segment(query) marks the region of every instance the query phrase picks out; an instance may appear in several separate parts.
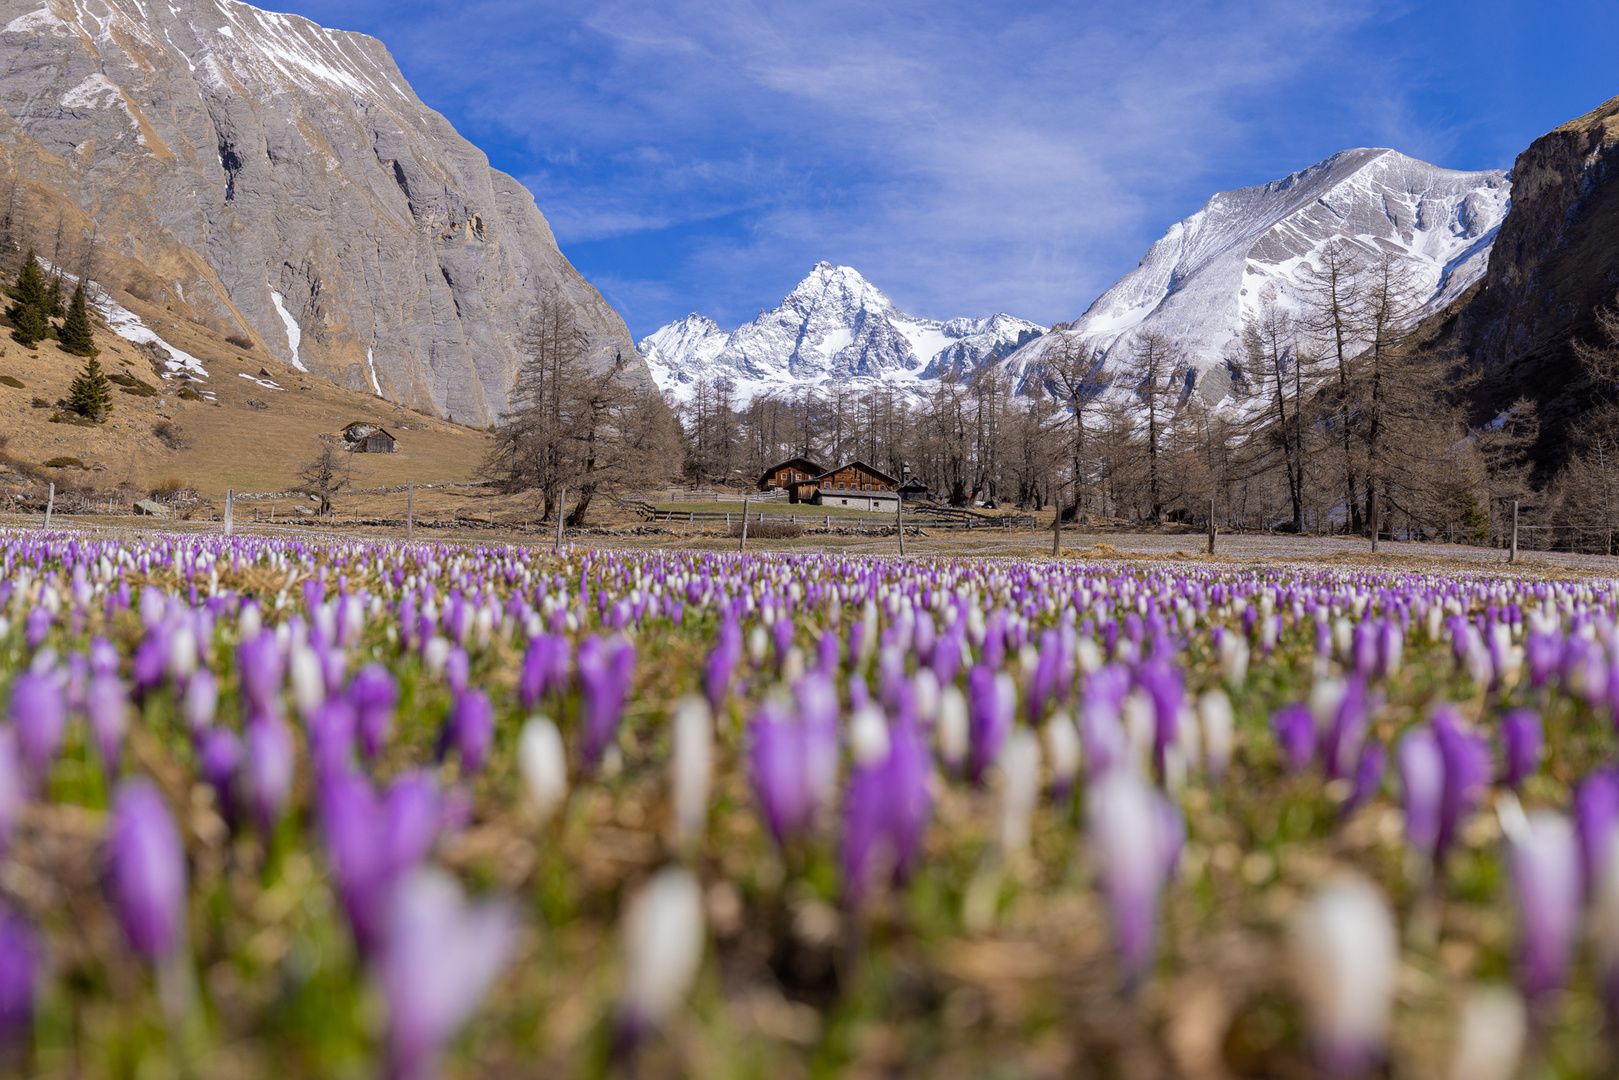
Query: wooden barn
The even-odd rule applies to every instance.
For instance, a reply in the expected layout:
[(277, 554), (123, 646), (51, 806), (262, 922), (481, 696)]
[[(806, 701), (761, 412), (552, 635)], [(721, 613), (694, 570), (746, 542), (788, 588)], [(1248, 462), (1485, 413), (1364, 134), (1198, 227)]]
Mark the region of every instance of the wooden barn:
[(787, 460), (767, 469), (758, 482), (758, 489), (762, 491), (786, 489), (791, 503), (808, 502), (814, 498), (816, 486), (815, 478), (823, 472), (822, 466), (808, 459), (799, 457)]
[(392, 453), (396, 451), (397, 443), (395, 438), (379, 426), (360, 423), (355, 423), (344, 429), (343, 436), (352, 451), (358, 453)]
[(815, 502), (820, 505), (841, 507), (871, 511), (895, 512), (899, 503), (899, 480), (860, 461), (853, 461), (815, 477), (816, 491)]
[(913, 476), (907, 479), (897, 490), (902, 500), (908, 503), (925, 501), (931, 496), (927, 485)]

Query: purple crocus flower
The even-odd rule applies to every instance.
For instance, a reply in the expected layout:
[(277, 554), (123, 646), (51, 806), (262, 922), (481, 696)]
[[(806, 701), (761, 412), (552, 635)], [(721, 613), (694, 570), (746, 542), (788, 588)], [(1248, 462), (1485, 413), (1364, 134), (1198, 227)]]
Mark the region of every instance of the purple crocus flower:
[(1010, 731), (1016, 709), (1016, 687), (1010, 675), (998, 671), (986, 664), (978, 664), (968, 673), (969, 743), (968, 779), (976, 785), (983, 782), (991, 766), (997, 761), (1007, 735)]
[(32, 928), (23, 918), (0, 907), (0, 1046), (24, 1038), (32, 1025), (35, 987), (40, 951), (37, 936)]
[(1081, 741), (1085, 751), (1088, 773), (1093, 777), (1102, 775), (1129, 759), (1129, 743), (1119, 714), (1132, 686), (1130, 672), (1120, 664), (1109, 664), (1086, 676), (1080, 708)]
[(1539, 714), (1532, 709), (1520, 708), (1511, 710), (1501, 717), (1501, 732), (1505, 762), (1504, 779), (1506, 784), (1516, 790), (1530, 776), (1538, 770), (1544, 743), (1544, 731)]
[(1553, 633), (1531, 633), (1526, 636), (1524, 644), (1526, 662), (1529, 669), (1531, 686), (1537, 689), (1545, 686), (1556, 672), (1561, 661), (1563, 648), (1560, 635)]
[(1315, 754), (1316, 734), (1314, 719), (1307, 704), (1297, 703), (1278, 710), (1271, 716), (1271, 726), (1285, 757), (1289, 771), (1297, 773), (1307, 768)]
[(437, 1075), (437, 1060), (442, 1044), (465, 1022), (506, 960), (515, 919), (509, 909), (497, 903), (468, 905), (452, 878), (436, 871), (418, 870), (408, 875), (391, 891), (386, 908), (384, 942), (376, 967), (388, 1017), (386, 1080), (430, 1080)]
[(213, 727), (200, 735), (199, 758), (200, 772), (203, 779), (213, 789), (220, 812), (227, 825), (233, 830), (238, 826), (241, 810), (240, 799), (236, 790), (236, 780), (242, 757), (242, 744), (236, 733), (225, 727)]
[(925, 741), (911, 722), (901, 721), (889, 726), (887, 751), (880, 759), (856, 764), (850, 778), (845, 801), (841, 851), (845, 886), (851, 901), (858, 902), (872, 882), (871, 877), (879, 866), (890, 871), (896, 884), (903, 883), (917, 863), (932, 804), (927, 785), (930, 761)]
[(284, 658), (272, 632), (262, 630), (258, 635), (241, 643), (237, 650), (237, 670), (242, 696), (248, 711), (264, 714), (279, 713), (280, 696), (284, 667)]
[(1448, 706), (1435, 711), (1432, 727), (1444, 765), (1443, 793), (1441, 800), (1440, 828), (1435, 847), (1436, 858), (1442, 858), (1452, 843), (1463, 817), (1475, 809), (1488, 786), (1492, 767), (1489, 746), (1483, 737), (1467, 729), (1459, 713)]
[(1151, 660), (1141, 666), (1136, 675), (1137, 684), (1145, 691), (1153, 704), (1153, 745), (1154, 767), (1161, 778), (1164, 771), (1166, 751), (1177, 735), (1179, 715), (1184, 699), (1184, 691), (1180, 674), (1165, 657), (1156, 654)]
[(128, 700), (124, 685), (116, 675), (98, 675), (91, 680), (86, 693), (86, 711), (106, 774), (110, 777), (117, 774), (121, 757), (122, 744), (127, 725)]
[(146, 694), (162, 685), (170, 661), (169, 652), (169, 632), (165, 626), (159, 625), (152, 628), (136, 648), (131, 663), (131, 675), (137, 693)]
[(784, 705), (768, 699), (761, 705), (749, 722), (749, 761), (754, 790), (764, 811), (767, 825), (778, 844), (784, 844), (792, 837), (807, 829), (813, 818), (815, 803), (805, 768), (805, 741), (803, 727)]
[(116, 674), (119, 669), (119, 656), (116, 646), (103, 637), (96, 637), (91, 640), (88, 652), (90, 674)]
[(470, 676), (470, 660), (465, 650), (458, 645), (451, 648), (445, 663), (444, 673), (445, 679), (453, 694), (459, 695), (467, 689)]
[(772, 628), (775, 664), (778, 676), (782, 671), (786, 656), (793, 644), (796, 628), (792, 617), (778, 617)]
[(1590, 774), (1576, 788), (1573, 799), (1573, 811), (1579, 839), (1582, 878), (1590, 890), (1604, 875), (1611, 855), (1615, 834), (1619, 827), (1619, 772), (1607, 768)]
[(483, 690), (472, 689), (456, 695), (440, 741), (440, 757), (453, 745), (460, 755), (463, 774), (471, 775), (481, 771), (493, 740), (494, 726), (493, 706), (487, 694)]
[(1321, 747), (1323, 769), (1329, 779), (1336, 779), (1348, 775), (1359, 758), (1372, 708), (1364, 678), (1358, 675), (1350, 678), (1344, 686), (1344, 693), (1328, 725)]
[(624, 704), (633, 683), (635, 649), (628, 641), (620, 640), (612, 644), (593, 636), (580, 645), (577, 660), (583, 727), (581, 750), (585, 763), (594, 766), (616, 735)]
[(24, 763), (35, 785), (43, 787), (49, 769), (61, 747), (66, 721), (66, 705), (62, 687), (50, 674), (30, 673), (19, 675), (12, 685), (8, 714), (18, 740)]
[(290, 797), (294, 772), (294, 747), (291, 733), (285, 721), (277, 715), (266, 713), (250, 717), (245, 730), (245, 767), (244, 777), (247, 799), (260, 829), (267, 838), (274, 830), (284, 813)]
[(525, 710), (533, 710), (547, 693), (564, 691), (571, 671), (571, 650), (567, 639), (559, 635), (542, 634), (531, 640), (519, 678), (518, 691), (520, 703)]
[(957, 671), (961, 664), (965, 635), (963, 625), (958, 619), (938, 640), (933, 650), (931, 665), (941, 685), (947, 685), (954, 681)]
[(1373, 740), (1364, 744), (1355, 774), (1352, 790), (1342, 809), (1346, 816), (1377, 795), (1381, 789), (1387, 763), (1387, 751), (1381, 742)]
[(1159, 798), (1131, 769), (1113, 769), (1094, 785), (1088, 796), (1088, 834), (1091, 851), (1112, 916), (1115, 944), (1127, 985), (1135, 985), (1150, 966), (1155, 944), (1158, 900), (1165, 878), (1167, 839), (1163, 835), (1165, 817), (1156, 803)]
[(150, 782), (139, 778), (124, 782), (115, 798), (109, 832), (109, 882), (119, 921), (132, 946), (147, 959), (155, 961), (170, 955), (180, 942), (187, 901), (186, 864), (180, 835), (164, 799)]
[(51, 612), (43, 606), (33, 606), (25, 619), (25, 639), (27, 647), (30, 651), (37, 650), (44, 642), (49, 633), (52, 622)]
[[(709, 655), (705, 669), (705, 689), (712, 709), (719, 715), (730, 688), (731, 681), (743, 650), (741, 629), (734, 619), (727, 619), (720, 628), (716, 645)], [(585, 659), (585, 646), (581, 645), (579, 661), (582, 665)], [(594, 652), (599, 646), (592, 646), (593, 653), (592, 662), (596, 663)], [(587, 644), (598, 639), (587, 639)]]
[(317, 706), (309, 715), (306, 727), (311, 759), (318, 777), (347, 769), (351, 763), (358, 721), (355, 708), (342, 698), (332, 698)]
[(382, 664), (373, 663), (365, 665), (351, 680), (347, 692), (347, 700), (355, 711), (361, 750), (367, 759), (374, 758), (387, 743), (398, 698), (398, 688), (392, 676)]
[(418, 772), (397, 779), (385, 798), (380, 798), (364, 777), (343, 771), (329, 776), (321, 785), (321, 821), (339, 892), (362, 955), (372, 956), (383, 943), (387, 905), (396, 882), (420, 865), (435, 841), (442, 821), (442, 804), (430, 776)]
[(1030, 681), (1028, 696), (1026, 702), (1026, 716), (1030, 724), (1037, 725), (1042, 717), (1046, 705), (1057, 696), (1063, 659), (1060, 633), (1054, 629), (1047, 629), (1041, 634), (1039, 651), (1035, 670)]
[(1551, 811), (1537, 809), (1528, 816), (1528, 828), (1512, 842), (1510, 859), (1519, 912), (1520, 954), (1520, 981), (1527, 996), (1540, 998), (1560, 988), (1565, 983), (1575, 936), (1579, 928), (1581, 899), (1579, 855), (1574, 831), (1566, 817)]
[(822, 633), (819, 639), (817, 649), (817, 667), (820, 673), (829, 678), (835, 677), (841, 663), (841, 641), (836, 633), (830, 630)]
[(1424, 726), (1409, 730), (1401, 740), (1397, 753), (1397, 764), (1401, 782), (1407, 839), (1413, 847), (1429, 858), (1435, 857), (1440, 829), (1441, 807), (1445, 782), (1443, 761), (1437, 740), (1431, 728)]

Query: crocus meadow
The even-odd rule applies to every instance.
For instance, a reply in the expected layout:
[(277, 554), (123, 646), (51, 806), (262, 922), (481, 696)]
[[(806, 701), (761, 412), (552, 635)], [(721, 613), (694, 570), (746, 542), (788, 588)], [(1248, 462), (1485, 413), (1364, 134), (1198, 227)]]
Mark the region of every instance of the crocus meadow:
[(530, 549), (512, 546), (0, 530), (0, 1065), (39, 1075), (373, 1076), (958, 1074), (1325, 1075), (1597, 1074), (1619, 1027), (1619, 583), (1340, 567)]

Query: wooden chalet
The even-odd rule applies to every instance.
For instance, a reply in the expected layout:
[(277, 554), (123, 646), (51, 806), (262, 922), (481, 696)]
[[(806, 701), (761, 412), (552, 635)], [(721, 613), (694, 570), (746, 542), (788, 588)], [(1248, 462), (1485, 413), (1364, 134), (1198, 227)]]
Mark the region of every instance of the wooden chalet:
[(873, 511), (895, 511), (899, 502), (899, 480), (860, 461), (853, 461), (815, 477), (816, 491), (814, 500), (818, 505), (843, 507)]
[(396, 451), (397, 443), (396, 438), (377, 425), (357, 423), (344, 428), (343, 437), (354, 453), (392, 453)]
[(786, 489), (791, 503), (808, 502), (814, 498), (817, 476), (823, 472), (822, 466), (806, 458), (796, 457), (768, 468), (758, 481), (758, 489), (762, 491)]

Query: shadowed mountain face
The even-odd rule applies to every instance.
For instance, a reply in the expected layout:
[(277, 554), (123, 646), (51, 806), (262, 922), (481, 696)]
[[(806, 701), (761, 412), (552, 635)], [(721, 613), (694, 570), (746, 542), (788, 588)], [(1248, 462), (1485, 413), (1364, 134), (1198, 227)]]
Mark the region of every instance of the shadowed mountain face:
[(1535, 140), (1517, 159), (1513, 171), (1513, 199), (1477, 293), (1455, 311), (1435, 342), (1479, 364), (1486, 374), (1485, 409), (1503, 408), (1520, 395), (1536, 400), (1541, 406), (1542, 435), (1533, 457), (1544, 471), (1557, 467), (1566, 455), (1568, 427), (1584, 412), (1587, 384), (1570, 342), (1576, 337), (1595, 341), (1594, 311), (1614, 302), (1619, 289), (1619, 97), (1615, 99)]
[[(622, 320), (564, 258), (531, 195), (415, 96), (380, 41), (225, 0), (0, 0), (0, 160), (38, 207), (56, 207), (72, 227), (95, 232), (103, 251), (92, 273), (224, 334), (248, 338), (277, 358), (347, 386), (465, 422), (489, 423), (503, 411), (521, 358), (519, 338), (537, 301), (557, 296), (571, 309), (599, 364), (624, 355), (636, 380), (648, 378)], [(57, 215), (22, 225), (20, 239), (49, 253)]]
[(1149, 250), (1138, 267), (1101, 296), (1070, 327), (1029, 344), (1008, 361), (1019, 378), (1050, 349), (1067, 341), (1102, 350), (1111, 364), (1126, 358), (1138, 333), (1151, 331), (1164, 335), (1183, 353), (1204, 398), (1214, 404), (1229, 391), (1225, 360), (1240, 345), (1242, 325), (1269, 301), (1285, 312), (1299, 312), (1304, 300), (1304, 266), (1329, 243), (1345, 242), (1360, 250), (1368, 260), (1391, 253), (1412, 284), (1420, 318), (1443, 308), (1482, 276), (1513, 188), (1501, 171), (1463, 172), (1442, 169), (1387, 149), (1350, 149), (1283, 179), (1214, 196), (1199, 212), (1173, 226)]

